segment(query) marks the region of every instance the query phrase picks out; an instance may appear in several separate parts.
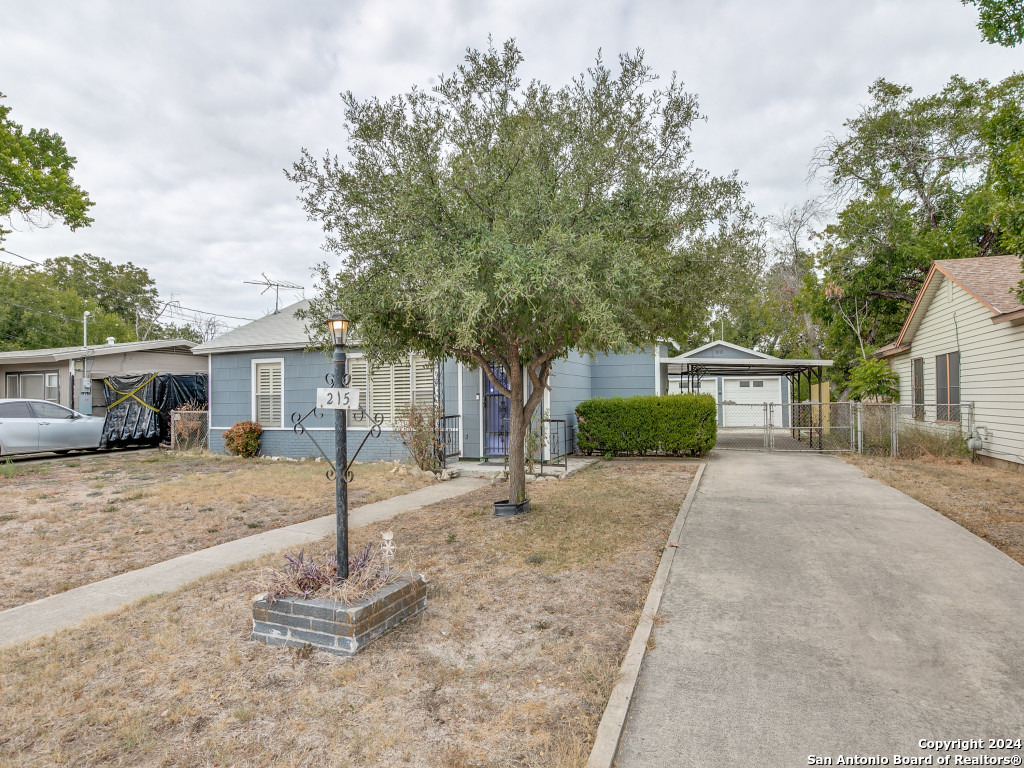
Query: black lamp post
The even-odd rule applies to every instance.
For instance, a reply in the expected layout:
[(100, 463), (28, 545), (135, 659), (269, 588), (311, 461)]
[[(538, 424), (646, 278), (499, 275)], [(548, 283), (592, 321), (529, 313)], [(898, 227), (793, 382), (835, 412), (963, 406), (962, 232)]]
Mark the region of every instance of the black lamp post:
[[(340, 583), (349, 577), (348, 538), (347, 477), (347, 411), (338, 408), (335, 412), (335, 464), (337, 579)], [(332, 361), (334, 365), (335, 386), (340, 388), (346, 386), (346, 355), (345, 350), (350, 322), (342, 312), (333, 312), (327, 319), (328, 328), (334, 343), (334, 351)]]

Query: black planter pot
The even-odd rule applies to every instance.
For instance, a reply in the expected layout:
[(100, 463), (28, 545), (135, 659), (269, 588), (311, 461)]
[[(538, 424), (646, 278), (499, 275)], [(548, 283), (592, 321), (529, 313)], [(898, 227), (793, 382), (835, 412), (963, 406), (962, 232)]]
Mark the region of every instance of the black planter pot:
[(529, 513), (529, 499), (526, 499), (521, 502), (515, 503), (505, 500), (497, 501), (493, 502), (494, 516), (508, 516)]

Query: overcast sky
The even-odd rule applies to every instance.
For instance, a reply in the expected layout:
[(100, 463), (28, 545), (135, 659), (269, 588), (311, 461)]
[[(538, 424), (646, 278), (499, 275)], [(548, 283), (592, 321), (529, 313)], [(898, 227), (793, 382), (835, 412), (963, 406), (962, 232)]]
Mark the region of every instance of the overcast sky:
[[(921, 95), (939, 90), (952, 74), (997, 81), (1024, 67), (1024, 49), (1005, 49), (980, 42), (975, 11), (954, 0), (626, 0), (493, 2), (462, 0), (351, 2), (59, 2), (29, 3), (0, 0), (0, 87), (15, 123), (60, 132), (78, 162), (75, 177), (95, 201), (93, 226), (73, 233), (60, 226), (15, 232), (3, 246), (32, 260), (83, 252), (147, 268), (165, 299), (173, 296), (185, 307), (253, 319), (274, 309), (273, 295), (243, 281), (272, 277), (314, 289), (311, 268), (325, 258), (319, 226), (307, 220), (284, 173), (305, 146), (316, 155), (345, 147), (339, 91), (352, 90), (358, 97), (389, 96), (417, 85), (428, 87), (460, 62), (466, 48), (515, 37), (525, 56), (524, 74), (560, 86), (591, 64), (599, 47), (609, 62), (619, 53), (642, 48), (655, 71), (667, 79), (674, 70), (699, 99), (707, 120), (694, 129), (694, 160), (717, 175), (737, 170), (760, 214), (767, 215), (819, 193), (805, 181), (812, 151), (866, 101), (867, 87), (879, 76), (910, 85)], [(302, 297), (296, 292), (284, 292), (282, 305)]]

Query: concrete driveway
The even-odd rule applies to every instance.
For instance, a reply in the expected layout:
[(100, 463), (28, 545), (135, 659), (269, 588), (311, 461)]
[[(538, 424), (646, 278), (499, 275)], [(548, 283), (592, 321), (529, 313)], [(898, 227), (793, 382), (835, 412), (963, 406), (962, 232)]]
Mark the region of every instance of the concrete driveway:
[[(895, 756), (931, 758), (938, 766), (942, 757), (966, 752), (970, 757), (1003, 758), (1019, 766), (1021, 749), (989, 748), (987, 739), (1024, 739), (1024, 568), (982, 540), (909, 497), (869, 479), (837, 458), (817, 455), (720, 452), (712, 457), (686, 523), (661, 606), (654, 649), (648, 652), (618, 755), (619, 767), (716, 766), (896, 765)], [(983, 748), (921, 748), (921, 740), (946, 741), (982, 738)], [(889, 762), (839, 762), (838, 756), (885, 757)]]

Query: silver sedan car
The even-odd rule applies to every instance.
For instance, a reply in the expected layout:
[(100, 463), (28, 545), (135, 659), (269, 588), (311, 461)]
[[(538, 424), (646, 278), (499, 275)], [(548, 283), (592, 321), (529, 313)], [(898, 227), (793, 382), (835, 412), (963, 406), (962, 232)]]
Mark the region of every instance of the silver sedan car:
[(0, 455), (42, 452), (61, 452), (78, 449), (98, 449), (105, 419), (85, 415), (51, 402), (27, 399), (0, 399)]

